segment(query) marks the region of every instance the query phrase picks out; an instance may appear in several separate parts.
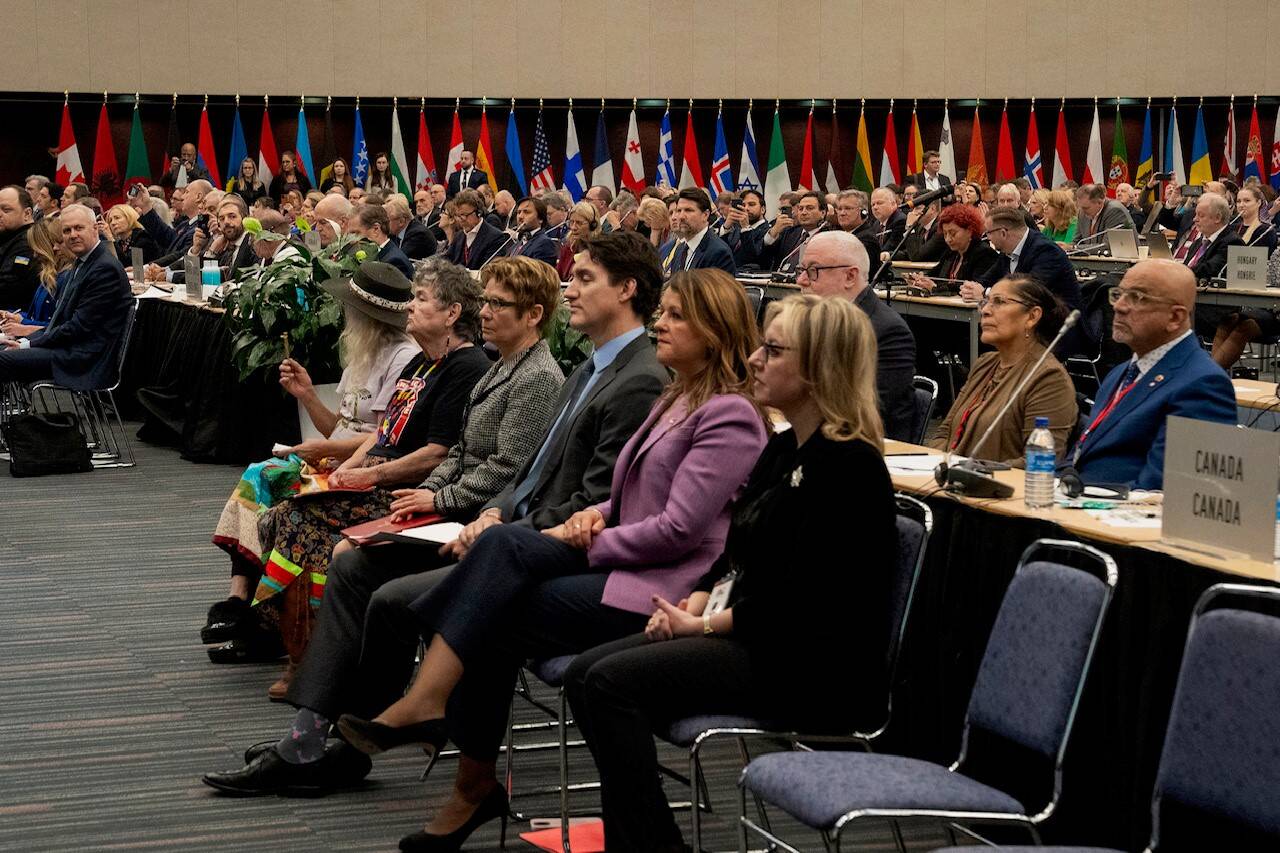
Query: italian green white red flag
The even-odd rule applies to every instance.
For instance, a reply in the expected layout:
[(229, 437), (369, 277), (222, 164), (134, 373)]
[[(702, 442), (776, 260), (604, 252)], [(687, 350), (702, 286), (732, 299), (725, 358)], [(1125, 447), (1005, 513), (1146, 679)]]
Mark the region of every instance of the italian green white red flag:
[(391, 170), (397, 186), (397, 190), (411, 200), (413, 196), (413, 185), (408, 178), (409, 172), (406, 154), (398, 117), (398, 99), (393, 98), (393, 106), (391, 126)]
[(777, 212), (781, 195), (792, 190), (780, 124), (779, 110), (775, 107), (772, 135), (769, 149), (768, 166), (765, 181), (765, 195), (767, 211)]

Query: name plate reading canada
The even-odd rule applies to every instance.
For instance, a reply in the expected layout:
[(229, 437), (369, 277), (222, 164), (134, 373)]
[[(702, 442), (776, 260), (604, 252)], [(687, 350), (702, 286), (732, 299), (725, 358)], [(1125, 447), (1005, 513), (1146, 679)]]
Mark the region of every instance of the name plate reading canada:
[(1164, 474), (1164, 501), (1162, 517), (1162, 539), (1243, 555), (1271, 563), (1274, 552), (1276, 494), (1280, 478), (1280, 434), (1178, 417), (1168, 418)]

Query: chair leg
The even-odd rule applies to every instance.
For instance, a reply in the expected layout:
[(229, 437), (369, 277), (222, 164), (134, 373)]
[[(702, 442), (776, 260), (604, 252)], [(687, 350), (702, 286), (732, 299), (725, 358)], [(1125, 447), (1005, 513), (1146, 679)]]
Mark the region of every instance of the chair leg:
[(558, 722), (559, 742), (560, 799), (561, 813), (561, 837), (563, 853), (572, 853), (570, 844), (569, 823), (569, 797), (567, 723), (568, 710), (567, 705), (567, 694), (562, 686), (559, 692), (559, 718)]
[[(762, 798), (753, 792), (753, 798), (760, 824), (766, 831), (772, 833), (772, 827)], [(751, 759), (745, 738), (739, 736), (737, 740), (741, 762), (744, 769), (750, 763)]]

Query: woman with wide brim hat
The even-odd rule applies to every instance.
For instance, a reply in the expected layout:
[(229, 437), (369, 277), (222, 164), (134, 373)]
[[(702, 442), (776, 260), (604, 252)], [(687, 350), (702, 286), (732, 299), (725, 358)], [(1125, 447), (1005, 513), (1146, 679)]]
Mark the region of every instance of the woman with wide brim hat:
[(320, 436), (280, 450), (272, 459), (253, 464), (245, 471), (224, 508), (212, 540), (232, 557), (232, 578), (228, 598), (213, 605), (202, 633), (203, 642), (226, 644), (209, 650), (214, 662), (237, 662), (279, 657), (281, 648), (273, 630), (264, 636), (240, 623), (258, 624), (262, 620), (245, 620), (251, 600), (271, 598), (270, 593), (253, 594), (261, 584), (271, 544), (262, 538), (259, 525), (266, 511), (293, 497), (328, 491), (328, 475), (358, 452), (382, 422), (403, 371), (422, 349), (406, 331), (406, 320), (414, 288), (400, 272), (388, 264), (372, 261), (362, 264), (352, 277), (327, 280), (320, 285), (343, 305), (345, 320), (339, 346), (344, 370), (337, 388), (337, 406), (333, 409), (320, 398), (304, 365), (288, 357), (280, 366), (280, 384), (303, 408)]

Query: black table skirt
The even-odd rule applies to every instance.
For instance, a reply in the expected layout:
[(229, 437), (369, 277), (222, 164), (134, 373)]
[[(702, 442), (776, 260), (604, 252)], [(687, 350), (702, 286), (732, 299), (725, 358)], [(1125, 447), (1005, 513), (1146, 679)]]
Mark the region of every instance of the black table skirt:
[(138, 437), (146, 442), (176, 445), (184, 458), (198, 462), (245, 464), (268, 457), (273, 443), (296, 443), (300, 437), (296, 400), (279, 388), (275, 370), (260, 371), (241, 381), (230, 357), (231, 337), (221, 314), (161, 299), (141, 300), (117, 398), (125, 416), (144, 421)]
[[(1063, 796), (1058, 810), (1042, 827), (1047, 842), (1143, 849), (1149, 839), (1151, 793), (1193, 606), (1203, 591), (1215, 583), (1242, 580), (1143, 549), (1089, 542), (1117, 561), (1119, 581), (1087, 683), (1064, 762)], [(1024, 548), (1039, 537), (1082, 541), (1052, 523), (997, 515), (940, 497), (927, 500), (934, 512), (935, 525), (904, 646), (888, 750), (949, 763), (958, 755), (964, 713), (981, 656), (1002, 597)], [(1038, 811), (1048, 799), (1028, 800), (1027, 807)], [(1046, 767), (1036, 777), (1048, 782)], [(977, 744), (971, 744), (971, 755), (978, 756)]]

